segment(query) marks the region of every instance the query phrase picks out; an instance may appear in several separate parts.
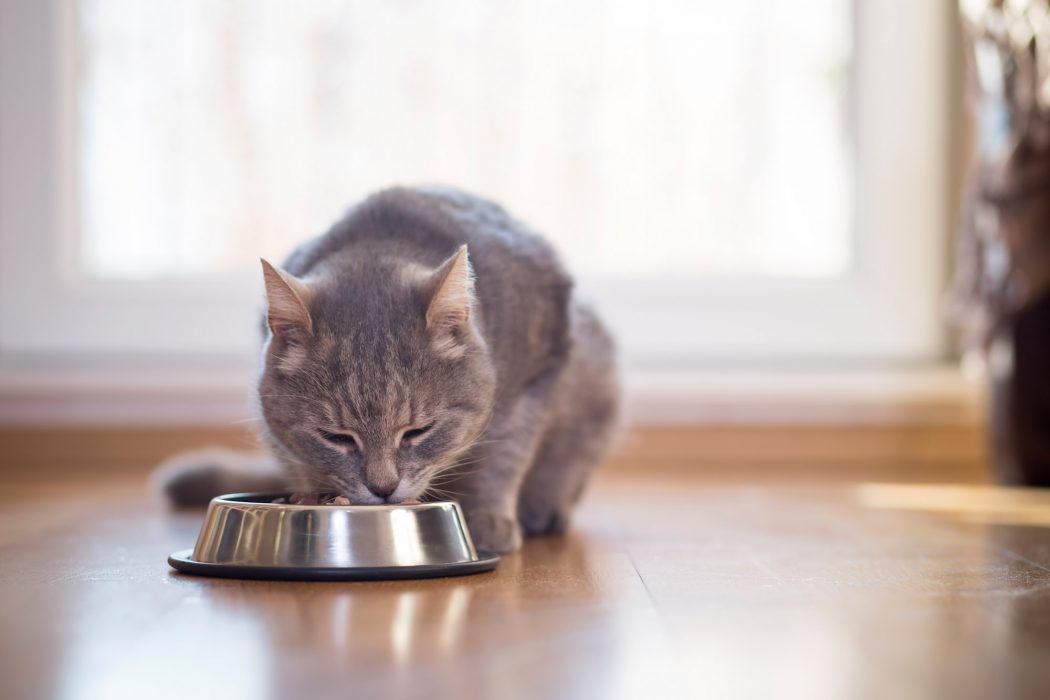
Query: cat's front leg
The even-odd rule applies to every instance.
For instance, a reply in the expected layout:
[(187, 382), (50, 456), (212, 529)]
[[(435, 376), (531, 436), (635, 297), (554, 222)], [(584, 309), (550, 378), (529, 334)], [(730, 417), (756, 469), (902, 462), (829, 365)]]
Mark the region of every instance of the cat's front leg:
[(496, 414), (488, 430), (466, 457), (463, 474), (446, 488), (460, 500), (474, 542), (479, 549), (498, 552), (512, 552), (521, 546), (522, 530), (517, 517), (519, 491), (529, 467), (535, 456), (546, 421), (550, 399), (550, 381), (533, 382), (507, 409)]
[(464, 506), (464, 513), (466, 517), (467, 525), (476, 548), (480, 551), (503, 553), (513, 552), (521, 547), (523, 536), (522, 529), (515, 518), (507, 514), (503, 508), (489, 508), (482, 506)]

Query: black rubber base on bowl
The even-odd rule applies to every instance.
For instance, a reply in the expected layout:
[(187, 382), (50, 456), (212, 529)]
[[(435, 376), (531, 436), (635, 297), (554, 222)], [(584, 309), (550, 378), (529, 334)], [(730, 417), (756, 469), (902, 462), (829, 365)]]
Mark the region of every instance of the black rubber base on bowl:
[(398, 566), (386, 567), (283, 567), (236, 565), (198, 562), (191, 559), (192, 549), (186, 549), (171, 554), (168, 558), (169, 565), (180, 572), (203, 576), (244, 579), (311, 581), (366, 581), (404, 579), (416, 579), (457, 576), (486, 572), (495, 569), (501, 559), (499, 554), (478, 551), (479, 560), (474, 561), (435, 565)]

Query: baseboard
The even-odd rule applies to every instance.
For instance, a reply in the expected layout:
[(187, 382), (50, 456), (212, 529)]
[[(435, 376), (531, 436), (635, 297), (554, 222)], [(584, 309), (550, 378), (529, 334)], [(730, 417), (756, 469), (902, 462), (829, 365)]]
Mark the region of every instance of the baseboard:
[[(986, 478), (987, 453), (982, 429), (976, 424), (956, 425), (766, 426), (750, 425), (637, 425), (628, 430), (610, 455), (604, 468), (610, 470), (674, 469), (722, 477), (772, 473), (841, 478), (867, 478), (871, 475), (895, 475), (911, 480), (980, 481)], [(213, 445), (255, 450), (257, 441), (249, 425), (211, 427), (0, 428), (0, 470), (7, 473), (46, 470), (132, 470), (145, 472), (165, 458), (179, 451)]]

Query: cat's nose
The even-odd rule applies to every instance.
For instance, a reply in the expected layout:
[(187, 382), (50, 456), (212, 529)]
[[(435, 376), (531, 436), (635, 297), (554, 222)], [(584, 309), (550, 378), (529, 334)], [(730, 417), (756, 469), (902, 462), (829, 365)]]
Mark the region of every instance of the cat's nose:
[(399, 479), (395, 479), (373, 482), (368, 482), (366, 485), (369, 491), (379, 498), (384, 499), (388, 498), (397, 488), (399, 484)]

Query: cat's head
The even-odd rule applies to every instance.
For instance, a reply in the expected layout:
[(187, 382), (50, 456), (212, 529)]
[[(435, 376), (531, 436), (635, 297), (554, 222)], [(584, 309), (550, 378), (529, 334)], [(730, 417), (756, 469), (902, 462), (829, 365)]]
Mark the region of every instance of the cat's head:
[(341, 492), (357, 503), (397, 502), (423, 495), (429, 486), (440, 487), (436, 474), (455, 472), (466, 448), (477, 439), (489, 420), (495, 392), (495, 372), (484, 340), (478, 332), (473, 273), (465, 245), (435, 270), (390, 259), (343, 259), (317, 275), (299, 279), (263, 261), (268, 307), (264, 364), (259, 383), (259, 400), (270, 440), (278, 456), (311, 482), (313, 489)]

